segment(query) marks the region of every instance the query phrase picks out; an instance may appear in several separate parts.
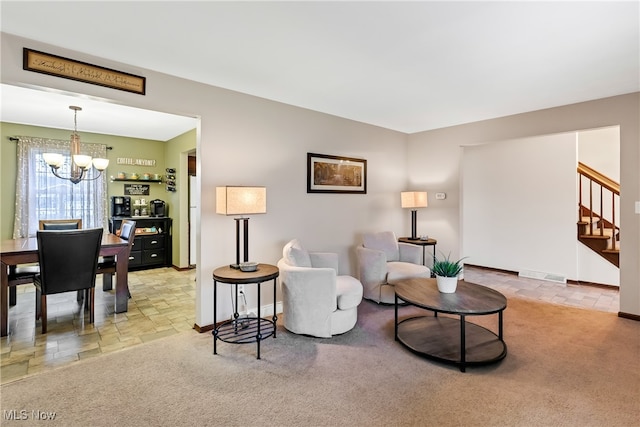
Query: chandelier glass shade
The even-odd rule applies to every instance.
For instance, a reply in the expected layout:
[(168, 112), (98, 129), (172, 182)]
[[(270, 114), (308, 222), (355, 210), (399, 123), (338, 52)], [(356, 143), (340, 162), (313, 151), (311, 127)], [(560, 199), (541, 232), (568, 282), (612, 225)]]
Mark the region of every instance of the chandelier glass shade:
[[(60, 175), (59, 170), (65, 162), (65, 155), (58, 153), (43, 153), (43, 159), (51, 169), (52, 173), (58, 178), (68, 180), (75, 184), (79, 183), (83, 180), (94, 180), (99, 178), (104, 170), (108, 167), (109, 160), (102, 158), (92, 158), (91, 156), (80, 154), (80, 137), (77, 132), (77, 112), (82, 110), (82, 107), (73, 106), (68, 107), (74, 111), (74, 130), (70, 138), (71, 171), (69, 176), (64, 176)], [(99, 172), (91, 178), (88, 178), (87, 171), (93, 166)]]

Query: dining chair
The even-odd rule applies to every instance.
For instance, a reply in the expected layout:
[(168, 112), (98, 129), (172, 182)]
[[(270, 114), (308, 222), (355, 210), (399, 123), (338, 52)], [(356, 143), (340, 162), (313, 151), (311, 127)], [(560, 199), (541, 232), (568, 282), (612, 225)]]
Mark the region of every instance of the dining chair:
[(89, 323), (94, 323), (94, 294), (97, 266), (103, 232), (101, 227), (81, 230), (65, 230), (37, 231), (37, 237), (40, 273), (35, 276), (34, 284), (36, 288), (36, 321), (41, 317), (42, 331), (44, 335), (47, 331), (47, 295), (89, 289), (89, 295), (85, 302), (89, 307)]
[[(22, 264), (15, 266), (10, 266), (8, 274), (9, 298), (9, 306), (15, 306), (17, 302), (17, 295), (16, 286), (23, 284), (33, 283), (35, 277), (39, 272), (39, 268), (38, 264)], [(39, 230), (69, 230), (82, 228), (82, 219), (48, 219), (44, 220), (39, 220)]]
[(14, 307), (17, 303), (17, 292), (16, 287), (19, 285), (33, 283), (35, 277), (39, 272), (39, 266), (36, 264), (24, 264), (20, 265), (15, 265), (9, 266), (8, 276), (9, 298), (9, 305)]
[(63, 230), (78, 229), (82, 229), (82, 219), (40, 219), (39, 222), (39, 230)]
[[(111, 256), (105, 257), (99, 261), (97, 274), (103, 274), (103, 291), (107, 291), (113, 289), (113, 276), (116, 271), (116, 265), (117, 265), (115, 257)], [(136, 221), (132, 220), (123, 220), (121, 224), (120, 233), (119, 235), (121, 239), (128, 241), (128, 246), (127, 257), (130, 256), (131, 249), (134, 244), (136, 227)], [(130, 290), (127, 290), (129, 298), (131, 298)]]

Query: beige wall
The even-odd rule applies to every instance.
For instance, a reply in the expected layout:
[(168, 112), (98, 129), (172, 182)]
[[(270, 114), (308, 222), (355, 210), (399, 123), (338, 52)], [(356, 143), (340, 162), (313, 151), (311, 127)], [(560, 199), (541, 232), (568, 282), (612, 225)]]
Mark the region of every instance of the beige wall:
[[(630, 234), (624, 242), (621, 276), (621, 305), (626, 312), (640, 315), (639, 278), (639, 216), (632, 213), (633, 200), (640, 200), (638, 161), (638, 94), (574, 105), (408, 136), (404, 134), (210, 86), (9, 35), (3, 34), (1, 76), (3, 83), (49, 88), (94, 96), (131, 106), (201, 118), (197, 138), (198, 166), (201, 196), (196, 304), (196, 324), (203, 326), (213, 322), (213, 286), (211, 274), (216, 267), (227, 264), (235, 258), (233, 219), (215, 214), (214, 197), (215, 187), (222, 185), (267, 185), (267, 214), (252, 217), (250, 223), (250, 259), (274, 264), (280, 258), (282, 247), (290, 238), (297, 237), (311, 250), (335, 251), (339, 254), (341, 274), (354, 273), (353, 248), (364, 230), (390, 230), (402, 235), (408, 229), (409, 217), (399, 206), (399, 192), (426, 183), (436, 182), (449, 193), (447, 204), (437, 211), (429, 228), (445, 240), (459, 235), (458, 180), (459, 144), (498, 140), (621, 124), (621, 180), (625, 193), (623, 222)], [(26, 71), (22, 69), (22, 50), (23, 46), (147, 77), (147, 94), (143, 96)], [(364, 158), (368, 160), (368, 191), (366, 195), (306, 194), (306, 152), (314, 152)], [(229, 301), (219, 301), (220, 316), (226, 317), (231, 313)], [(248, 289), (249, 305), (255, 304), (255, 290)], [(266, 288), (262, 297), (264, 304), (273, 303)]]
[(620, 179), (620, 129), (616, 126), (612, 126), (578, 133), (578, 160), (619, 183)]

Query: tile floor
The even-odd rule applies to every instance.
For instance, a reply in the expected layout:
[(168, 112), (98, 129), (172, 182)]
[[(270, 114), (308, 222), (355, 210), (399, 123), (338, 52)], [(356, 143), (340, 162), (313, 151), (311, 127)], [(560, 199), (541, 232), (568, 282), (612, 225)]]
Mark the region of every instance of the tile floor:
[(72, 292), (48, 296), (48, 333), (42, 335), (40, 321), (35, 322), (35, 288), (31, 285), (22, 285), (17, 287), (17, 305), (10, 308), (9, 317), (10, 336), (0, 338), (1, 365), (0, 370), (0, 382), (4, 383), (18, 378), (63, 366), (88, 357), (94, 357), (137, 345), (158, 338), (192, 329), (195, 322), (195, 270), (177, 271), (172, 268), (160, 268), (129, 273), (129, 284), (132, 296), (126, 313), (114, 314), (115, 291), (102, 292), (101, 276), (98, 276), (95, 297), (95, 323), (90, 325), (81, 305), (76, 302), (76, 294)]
[[(34, 321), (35, 301), (35, 288), (30, 285), (18, 286), (17, 305), (10, 309), (10, 336), (0, 339), (1, 366), (0, 373), (0, 382), (5, 383), (30, 375), (64, 366), (89, 357), (95, 357), (193, 328), (195, 321), (195, 270), (178, 272), (170, 267), (129, 273), (131, 296), (128, 313), (114, 314), (113, 309), (114, 296), (113, 291), (103, 293), (99, 277), (96, 292), (96, 312), (94, 325), (88, 324), (75, 299), (75, 292), (51, 296), (49, 301), (48, 334), (40, 334), (40, 324)], [(521, 278), (514, 274), (473, 267), (466, 267), (465, 280), (491, 287), (510, 297), (537, 299), (554, 304), (576, 306), (600, 311), (617, 312), (619, 308), (618, 289), (592, 286), (565, 285), (547, 281)]]
[(517, 274), (481, 268), (466, 266), (464, 274), (467, 281), (487, 286), (499, 291), (508, 297), (516, 297), (526, 299), (534, 299), (556, 304), (616, 313), (619, 311), (619, 291), (617, 287), (570, 284), (563, 284), (549, 281), (519, 277)]

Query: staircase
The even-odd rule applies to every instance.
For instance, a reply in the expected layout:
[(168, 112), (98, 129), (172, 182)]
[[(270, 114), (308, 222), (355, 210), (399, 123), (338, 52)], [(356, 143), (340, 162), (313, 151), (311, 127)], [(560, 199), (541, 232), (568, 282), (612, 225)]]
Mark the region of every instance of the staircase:
[(617, 212), (619, 212), (620, 194), (619, 184), (586, 165), (579, 162), (577, 169), (579, 184), (579, 193), (577, 235), (578, 240), (617, 267), (619, 267), (620, 235)]

